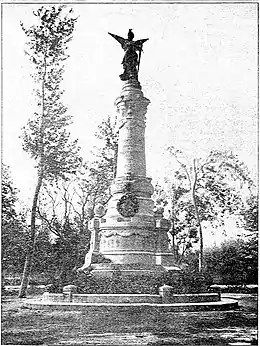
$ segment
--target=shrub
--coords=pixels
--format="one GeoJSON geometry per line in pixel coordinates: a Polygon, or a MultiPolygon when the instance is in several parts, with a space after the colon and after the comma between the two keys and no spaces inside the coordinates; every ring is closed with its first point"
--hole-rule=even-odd
{"type": "Polygon", "coordinates": [[[223,242],[219,247],[215,247],[207,250],[204,255],[205,265],[205,271],[206,275],[210,275],[218,279],[215,283],[237,286],[242,286],[246,284],[257,284],[258,272],[258,258],[256,249],[252,250],[250,242],[245,241],[241,239],[236,240],[231,240],[223,242]]]}
{"type": "Polygon", "coordinates": [[[186,269],[181,272],[177,274],[172,272],[168,272],[165,277],[165,283],[173,287],[173,291],[175,294],[179,294],[200,293],[207,292],[209,287],[212,283],[212,279],[210,276],[206,276],[202,274],[197,271],[189,269],[186,269]]]}
{"type": "Polygon", "coordinates": [[[131,275],[127,276],[122,274],[117,268],[113,272],[111,277],[104,277],[91,274],[91,272],[87,273],[80,273],[76,279],[73,283],[74,284],[79,287],[79,293],[108,294],[158,294],[158,289],[163,283],[163,279],[158,277],[158,275],[151,275],[150,273],[145,275],[135,275],[134,277],[131,275]]]}

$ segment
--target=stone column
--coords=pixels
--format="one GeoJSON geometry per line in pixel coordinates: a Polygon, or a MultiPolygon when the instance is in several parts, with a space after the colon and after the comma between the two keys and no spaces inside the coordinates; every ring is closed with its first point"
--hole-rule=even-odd
{"type": "Polygon", "coordinates": [[[144,97],[140,88],[134,88],[129,82],[123,89],[120,97],[116,99],[115,104],[120,115],[119,125],[120,131],[118,146],[117,173],[117,177],[124,177],[130,175],[146,177],[145,143],[145,124],[147,107],[150,102],[147,98],[144,97]]]}
{"type": "Polygon", "coordinates": [[[119,120],[119,139],[117,165],[117,175],[111,187],[112,197],[109,202],[107,212],[104,218],[106,221],[100,226],[100,252],[117,264],[129,264],[133,263],[155,265],[156,261],[155,257],[156,243],[155,221],[153,210],[154,205],[151,197],[153,190],[151,179],[146,177],[145,140],[145,124],[147,107],[150,102],[143,94],[139,82],[135,81],[129,81],[124,84],[120,97],[116,99],[115,104],[120,115],[119,120]]]}

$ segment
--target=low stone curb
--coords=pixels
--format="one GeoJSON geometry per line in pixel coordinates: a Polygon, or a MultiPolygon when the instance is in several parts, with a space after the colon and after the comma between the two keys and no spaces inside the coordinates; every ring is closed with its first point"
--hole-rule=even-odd
{"type": "Polygon", "coordinates": [[[141,303],[131,303],[117,304],[99,303],[101,304],[93,303],[69,303],[59,302],[61,303],[53,302],[42,302],[34,300],[28,300],[24,302],[25,306],[32,309],[53,310],[58,310],[69,311],[74,310],[90,312],[102,312],[106,311],[117,312],[134,311],[157,312],[171,312],[194,311],[200,311],[223,310],[233,310],[238,308],[238,302],[235,300],[228,299],[224,299],[217,302],[193,303],[186,303],[182,304],[178,303],[172,304],[163,304],[141,303]]]}

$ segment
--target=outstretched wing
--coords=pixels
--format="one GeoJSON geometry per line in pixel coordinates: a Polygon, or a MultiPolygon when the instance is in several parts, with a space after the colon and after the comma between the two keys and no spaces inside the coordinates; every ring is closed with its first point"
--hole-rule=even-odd
{"type": "Polygon", "coordinates": [[[143,39],[135,41],[134,44],[138,49],[141,49],[144,42],[145,42],[150,39],[148,39],[147,37],[147,39],[143,39]]]}
{"type": "Polygon", "coordinates": [[[121,44],[121,45],[123,49],[127,40],[119,36],[108,32],[109,36],[110,35],[115,39],[121,44]]]}

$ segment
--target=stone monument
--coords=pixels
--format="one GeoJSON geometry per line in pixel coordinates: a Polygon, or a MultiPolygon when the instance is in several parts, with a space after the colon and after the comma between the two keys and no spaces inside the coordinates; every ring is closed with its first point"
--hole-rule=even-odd
{"type": "Polygon", "coordinates": [[[146,176],[145,137],[146,115],[150,100],[145,97],[138,79],[138,74],[143,43],[149,39],[133,41],[134,35],[130,28],[127,39],[111,34],[121,45],[125,52],[123,63],[124,73],[119,76],[123,82],[121,94],[115,101],[115,105],[119,114],[119,133],[117,167],[117,173],[111,188],[112,196],[107,206],[106,215],[97,208],[94,219],[89,223],[92,231],[92,247],[86,257],[85,263],[81,270],[91,269],[93,275],[111,276],[115,270],[120,270],[120,275],[151,276],[160,277],[167,270],[179,270],[174,263],[173,255],[169,247],[167,232],[169,231],[170,224],[163,216],[163,210],[154,210],[154,204],[151,198],[154,190],[150,178],[146,176]],[[91,258],[91,252],[94,248],[111,263],[95,263],[91,258]]]}
{"type": "Polygon", "coordinates": [[[125,52],[123,63],[124,72],[119,76],[123,82],[121,94],[116,100],[115,104],[120,115],[117,173],[111,188],[112,196],[107,206],[107,210],[101,205],[96,205],[94,218],[90,222],[91,238],[90,249],[86,256],[84,265],[80,269],[85,279],[76,284],[63,287],[63,293],[51,292],[47,288],[41,299],[28,299],[25,305],[31,308],[43,309],[80,310],[102,314],[106,311],[117,315],[121,313],[125,316],[125,312],[137,314],[143,312],[147,319],[147,313],[151,313],[157,316],[164,312],[214,310],[224,310],[233,309],[238,306],[237,301],[229,300],[222,300],[219,293],[175,294],[173,287],[165,284],[168,272],[174,281],[180,270],[174,263],[173,255],[170,250],[167,233],[169,229],[169,223],[163,216],[163,208],[155,209],[152,199],[153,190],[151,179],[146,176],[145,145],[145,125],[147,108],[150,102],[143,94],[138,78],[138,74],[143,43],[148,40],[133,41],[134,35],[130,29],[127,39],[111,34],[116,40],[120,42],[125,52]]]}

